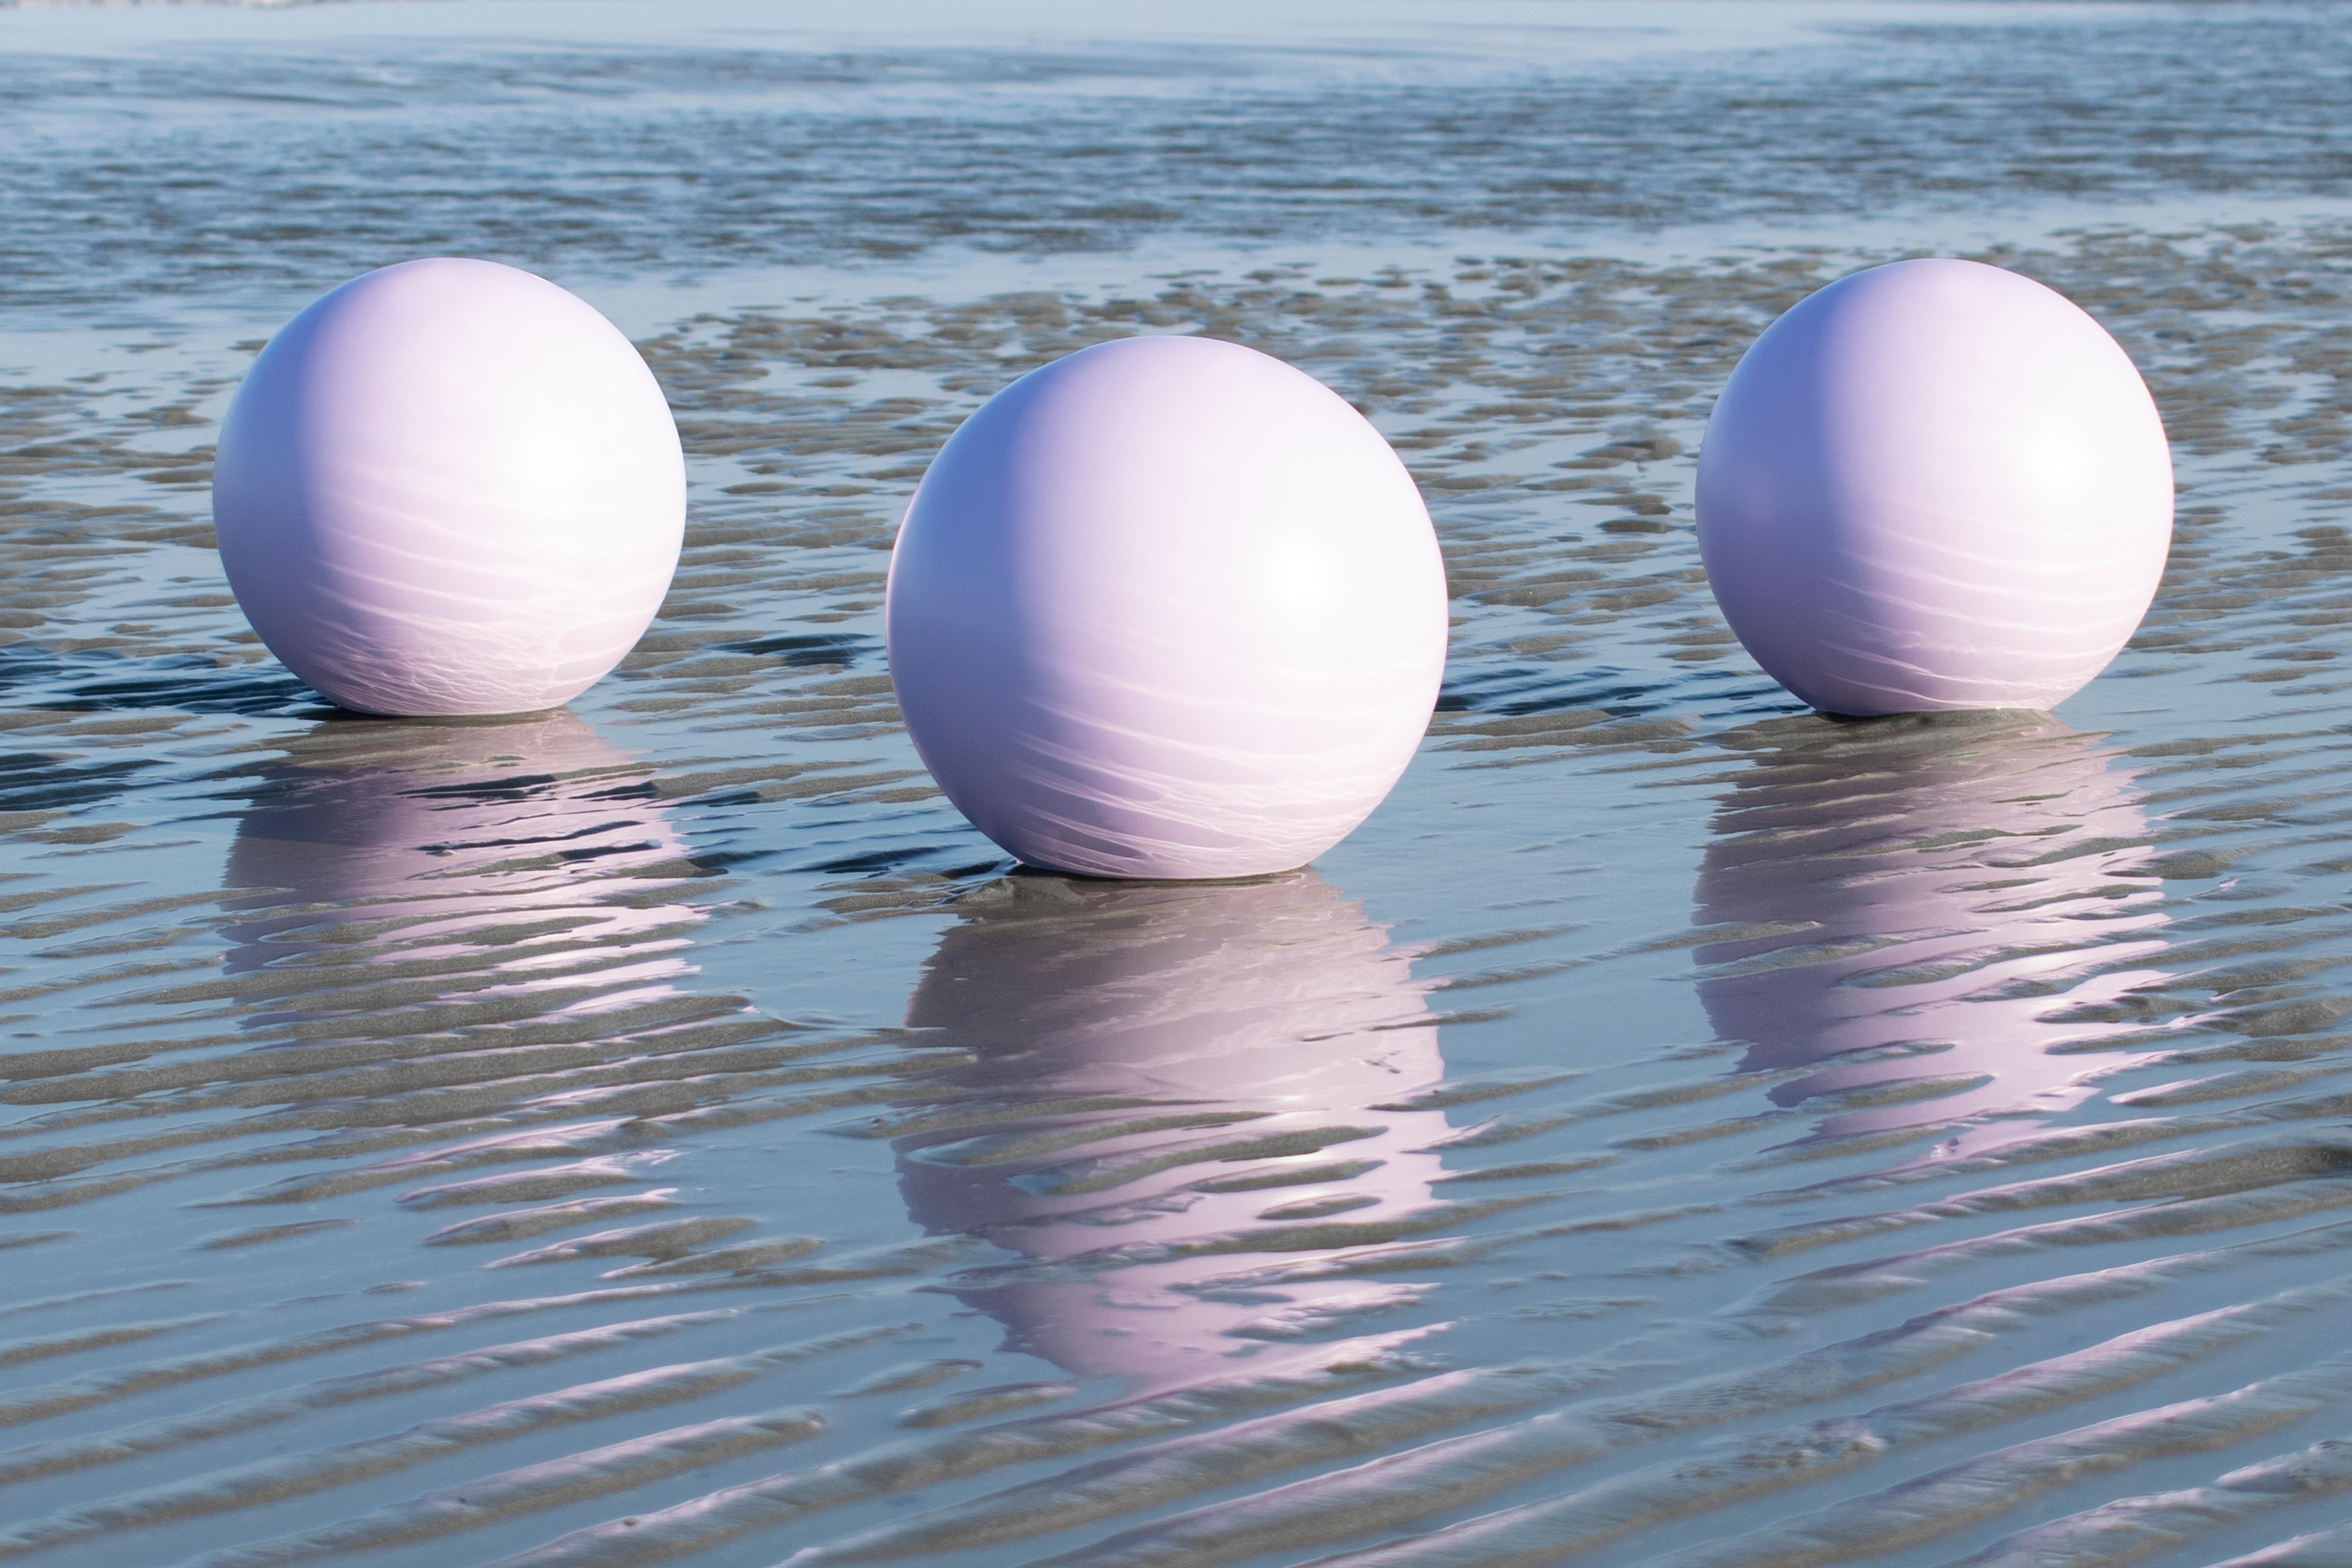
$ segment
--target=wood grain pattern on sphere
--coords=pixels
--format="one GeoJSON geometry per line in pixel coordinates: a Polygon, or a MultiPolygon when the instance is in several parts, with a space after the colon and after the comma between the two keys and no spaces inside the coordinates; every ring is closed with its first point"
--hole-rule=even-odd
{"type": "Polygon", "coordinates": [[[530,712],[560,706],[609,672],[638,640],[665,597],[682,542],[686,482],[678,435],[658,384],[628,339],[584,301],[535,275],[487,261],[430,258],[371,271],[321,296],[276,336],[248,371],[222,428],[215,468],[213,509],[223,563],[240,606],[272,654],[332,702],[381,715],[442,716],[530,712]]]}
{"type": "Polygon", "coordinates": [[[1881,266],[1844,279],[1802,300],[1763,333],[1737,366],[1708,424],[1696,479],[1699,542],[1710,583],[1730,626],[1765,670],[1817,710],[1854,716],[1968,709],[2051,709],[2084,686],[2121,651],[2150,604],[2169,549],[2174,488],[2167,436],[2149,394],[2127,355],[2095,320],[2057,293],[2016,273],[1958,259],[1917,259],[1881,266]]]}
{"type": "Polygon", "coordinates": [[[1258,875],[1303,866],[1349,833],[1386,796],[1423,735],[1443,678],[1448,598],[1435,533],[1412,478],[1382,437],[1348,404],[1301,371],[1240,345],[1194,337],[1142,337],[1097,344],[1031,374],[992,398],[952,436],[923,479],[896,542],[887,601],[893,681],[915,746],[952,803],[997,844],[1034,867],[1098,877],[1188,879],[1258,875]]]}

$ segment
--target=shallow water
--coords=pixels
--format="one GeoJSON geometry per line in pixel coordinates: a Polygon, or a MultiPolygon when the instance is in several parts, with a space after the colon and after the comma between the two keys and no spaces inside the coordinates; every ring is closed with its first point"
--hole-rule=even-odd
{"type": "Polygon", "coordinates": [[[1482,6],[1022,13],[988,24],[908,5],[822,33],[770,6],[569,5],[0,12],[0,1559],[63,1563],[1304,1564],[2088,1563],[2350,1561],[2352,1057],[2344,649],[2352,617],[2352,238],[2345,7],[1482,6]],[[1457,616],[1444,709],[1395,797],[1315,868],[1248,885],[1113,887],[1019,873],[931,791],[898,725],[878,634],[884,553],[908,490],[961,414],[1030,364],[1134,331],[1207,331],[1284,354],[1365,406],[1413,465],[1444,536],[1457,616]],[[2101,317],[2150,375],[2185,484],[2171,573],[2133,648],[2064,712],[1839,724],[1807,715],[1739,653],[1706,592],[1689,528],[1691,460],[1714,391],[1755,331],[1822,280],[1912,248],[1961,249],[2047,279],[2101,317]],[[365,266],[435,249],[514,259],[583,290],[636,333],[680,415],[696,488],[677,590],[625,668],[563,712],[511,722],[394,723],[336,715],[267,659],[226,595],[207,524],[208,442],[247,357],[303,298],[365,266]]]}

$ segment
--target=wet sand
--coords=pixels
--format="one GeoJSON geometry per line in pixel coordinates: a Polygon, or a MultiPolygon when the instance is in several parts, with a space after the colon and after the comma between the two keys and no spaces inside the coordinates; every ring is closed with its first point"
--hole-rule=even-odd
{"type": "Polygon", "coordinates": [[[558,5],[5,12],[0,331],[0,1559],[63,1563],[1275,1565],[2168,1563],[2344,1560],[2352,1185],[2344,630],[2352,625],[2352,272],[2342,7],[1748,6],[1727,45],[1713,11],[1497,5],[1276,24],[1153,14],[1108,38],[1042,11],[968,37],[908,11],[834,37],[760,34],[751,7],[558,5]],[[1287,357],[1364,407],[1414,468],[1445,543],[1456,616],[1446,694],[1425,749],[1387,806],[1309,871],[1219,888],[1090,885],[1017,871],[932,791],[898,723],[880,642],[882,569],[905,496],[958,419],[1022,370],[1108,335],[1203,331],[1287,357]],[[1740,653],[1706,594],[1690,530],[1691,465],[1713,394],[1756,331],[1811,289],[1860,264],[1932,248],[2010,265],[2069,293],[2125,342],[2158,395],[2185,488],[2166,586],[2116,667],[2059,713],[1841,723],[1806,714],[1740,653]],[[308,294],[371,264],[440,249],[531,264],[609,309],[637,338],[677,410],[694,483],[686,559],[661,620],[620,672],[558,715],[448,725],[357,720],[323,707],[244,630],[210,548],[208,443],[243,363],[308,294]]]}

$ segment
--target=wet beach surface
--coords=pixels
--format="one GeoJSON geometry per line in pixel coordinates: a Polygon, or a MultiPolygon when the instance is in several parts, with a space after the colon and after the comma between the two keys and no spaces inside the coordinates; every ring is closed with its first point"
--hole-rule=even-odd
{"type": "Polygon", "coordinates": [[[1044,10],[982,33],[944,13],[879,11],[865,34],[793,34],[764,6],[562,5],[0,14],[0,1561],[80,1563],[1280,1565],[2326,1563],[2351,1560],[2352,964],[2352,8],[1995,6],[1439,7],[1151,15],[1109,37],[1044,10]],[[1249,884],[1113,886],[1020,873],[937,796],[898,727],[879,637],[883,568],[904,499],[956,421],[1021,371],[1108,335],[1204,331],[1285,356],[1355,400],[1412,464],[1442,531],[1457,616],[1445,698],[1423,753],[1385,807],[1311,869],[1249,884]],[[2105,322],[2149,376],[2184,485],[2170,573],[2132,648],[2063,713],[1838,723],[1806,713],[1741,654],[1707,595],[1690,528],[1691,467],[1713,394],[1756,331],[1822,281],[1916,249],[1970,254],[2043,279],[2105,322]],[[694,483],[686,555],[665,614],[619,673],[558,714],[432,725],[341,716],[294,683],[244,629],[211,549],[208,444],[249,354],[310,295],[368,266],[438,250],[513,260],[581,290],[635,335],[677,411],[694,483]]]}

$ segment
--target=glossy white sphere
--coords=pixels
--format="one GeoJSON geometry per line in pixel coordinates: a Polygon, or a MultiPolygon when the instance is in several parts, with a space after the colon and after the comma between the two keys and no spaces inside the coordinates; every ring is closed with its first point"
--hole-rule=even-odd
{"type": "Polygon", "coordinates": [[[1029,374],[992,399],[960,428],[929,468],[901,527],[889,574],[887,630],[891,671],[912,740],[948,797],[993,841],[1031,866],[1097,877],[1213,879],[1285,870],[1310,861],[1355,827],[1388,793],[1423,734],[1443,677],[1448,598],[1434,531],[1411,477],[1386,441],[1349,405],[1301,372],[1246,347],[1195,337],[1146,337],[1097,344],[1029,374]]]}
{"type": "Polygon", "coordinates": [[[481,260],[435,258],[401,263],[357,278],[315,300],[272,340],[249,370],[223,426],[215,464],[213,509],[223,563],[240,606],[270,651],[308,684],[341,707],[380,715],[445,716],[534,711],[562,705],[612,669],[639,638],[663,600],[678,556],[686,502],[683,458],[675,426],[655,377],[624,335],[581,299],[530,273],[481,260]]]}
{"type": "Polygon", "coordinates": [[[1742,358],[1712,415],[1697,468],[1697,532],[1709,582],[1733,631],[1765,670],[1817,710],[1862,716],[1942,710],[2053,707],[2089,682],[2123,647],[2150,604],[2168,554],[2174,492],[2168,441],[2149,393],[2126,354],[2092,318],[2052,289],[2012,272],[1958,259],[1917,259],[1875,268],[1822,289],[1775,322],[1742,358]]]}

